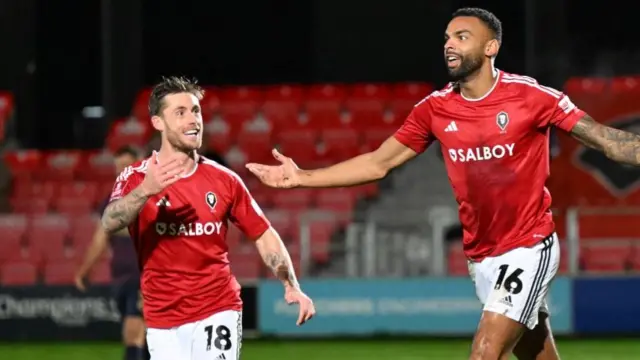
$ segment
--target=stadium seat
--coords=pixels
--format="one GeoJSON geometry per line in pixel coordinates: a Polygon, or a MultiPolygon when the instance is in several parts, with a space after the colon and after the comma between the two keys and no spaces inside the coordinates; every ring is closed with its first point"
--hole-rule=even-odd
{"type": "Polygon", "coordinates": [[[317,151],[318,141],[318,134],[312,131],[299,130],[295,131],[284,131],[278,134],[276,141],[279,151],[285,155],[293,158],[298,165],[304,167],[311,166],[319,162],[320,159],[317,151]]]}
{"type": "Polygon", "coordinates": [[[41,181],[31,181],[24,180],[20,181],[17,181],[13,184],[12,199],[24,199],[28,200],[35,199],[39,199],[52,200],[56,194],[57,183],[49,181],[39,182],[41,181]]]}
{"type": "Polygon", "coordinates": [[[278,208],[278,209],[265,210],[265,215],[270,222],[273,228],[279,233],[281,237],[286,238],[290,237],[294,230],[295,225],[292,220],[292,212],[278,208]]]}
{"type": "Polygon", "coordinates": [[[112,185],[116,176],[115,172],[113,154],[107,150],[96,152],[84,152],[80,160],[80,164],[76,172],[76,179],[88,181],[109,181],[112,185]]]}
{"type": "Polygon", "coordinates": [[[203,120],[206,121],[210,120],[214,116],[220,114],[221,108],[220,89],[216,87],[206,87],[204,97],[201,101],[203,120]]]}
{"type": "Polygon", "coordinates": [[[385,128],[379,128],[371,129],[367,130],[364,134],[363,151],[371,151],[376,149],[386,140],[393,135],[397,128],[393,127],[389,127],[385,128]]]}
{"type": "Polygon", "coordinates": [[[640,243],[636,243],[632,248],[632,252],[630,258],[630,269],[636,272],[640,271],[640,243]]]}
{"type": "Polygon", "coordinates": [[[331,239],[335,231],[338,231],[338,218],[335,213],[329,211],[317,210],[310,210],[299,214],[298,223],[294,230],[294,243],[300,244],[306,231],[308,231],[310,250],[312,258],[316,263],[323,264],[329,260],[331,249],[331,239]]]}
{"type": "Polygon", "coordinates": [[[240,125],[235,126],[219,117],[214,117],[214,118],[204,123],[203,143],[205,144],[207,148],[211,149],[219,153],[224,153],[228,151],[234,143],[234,139],[239,129],[240,125]]]}
{"type": "Polygon", "coordinates": [[[427,83],[410,82],[408,83],[398,83],[393,86],[391,98],[389,106],[395,117],[402,119],[406,118],[417,103],[430,94],[433,90],[433,86],[427,83]]]}
{"type": "Polygon", "coordinates": [[[45,261],[50,258],[57,259],[64,257],[66,253],[65,243],[69,230],[70,225],[67,217],[62,215],[43,215],[36,216],[31,220],[29,232],[27,234],[29,249],[32,255],[42,257],[45,261]]]}
{"type": "Polygon", "coordinates": [[[16,198],[10,200],[12,209],[15,212],[25,214],[45,214],[49,211],[50,207],[50,200],[42,198],[36,198],[28,199],[16,198]]]}
{"type": "Polygon", "coordinates": [[[43,160],[43,154],[37,150],[21,150],[19,151],[8,152],[4,154],[4,159],[5,163],[9,168],[14,181],[20,181],[28,179],[32,179],[37,172],[41,167],[43,160]]]}
{"type": "Polygon", "coordinates": [[[620,241],[620,242],[611,243],[606,245],[588,245],[582,244],[581,249],[581,258],[585,271],[589,272],[608,273],[615,272],[615,273],[624,271],[628,268],[631,257],[631,251],[632,249],[629,243],[620,241]]]}
{"type": "Polygon", "coordinates": [[[1,279],[0,284],[7,286],[32,285],[36,283],[38,275],[36,266],[28,262],[10,262],[4,264],[0,272],[1,279]]]}
{"type": "Polygon", "coordinates": [[[39,169],[36,176],[43,181],[71,181],[74,177],[75,173],[81,162],[82,153],[80,151],[71,150],[67,151],[57,151],[44,154],[44,157],[42,165],[39,169]]]}
{"type": "Polygon", "coordinates": [[[337,84],[325,84],[321,85],[314,85],[309,88],[306,102],[305,103],[305,113],[310,127],[317,128],[325,128],[329,126],[339,126],[343,113],[344,105],[347,95],[345,87],[337,84]]]}
{"type": "Polygon", "coordinates": [[[241,231],[234,225],[230,223],[227,231],[226,238],[227,245],[230,250],[242,245],[242,241],[243,235],[241,231]]]}
{"type": "Polygon", "coordinates": [[[462,241],[458,241],[449,244],[447,248],[447,260],[448,274],[451,276],[469,276],[469,273],[467,259],[465,255],[463,250],[462,241]]]}
{"type": "Polygon", "coordinates": [[[223,119],[233,124],[241,124],[254,118],[258,111],[264,100],[264,94],[261,88],[246,86],[240,86],[238,87],[232,87],[222,88],[219,93],[220,97],[220,113],[223,119]]]}
{"type": "Polygon", "coordinates": [[[349,122],[364,124],[379,121],[384,117],[390,98],[390,92],[388,88],[385,84],[358,84],[350,86],[348,91],[349,95],[345,102],[346,108],[349,113],[349,122]]]}
{"type": "Polygon", "coordinates": [[[0,140],[4,140],[6,133],[6,127],[9,120],[13,113],[14,109],[14,98],[12,93],[2,91],[0,94],[0,140]]]}
{"type": "Polygon", "coordinates": [[[148,108],[149,100],[152,90],[151,88],[144,88],[139,91],[134,101],[132,108],[132,116],[140,121],[146,121],[150,118],[148,108]]]}
{"type": "Polygon", "coordinates": [[[272,199],[274,206],[279,209],[288,210],[303,210],[307,209],[311,206],[313,197],[313,190],[309,189],[304,189],[300,189],[286,190],[275,190],[273,194],[272,199]]]}
{"type": "Polygon", "coordinates": [[[131,146],[131,145],[143,148],[147,145],[152,133],[152,129],[149,121],[144,121],[133,118],[121,119],[113,122],[107,136],[106,143],[108,149],[115,152],[117,149],[126,145],[131,146]]]}
{"type": "Polygon", "coordinates": [[[62,261],[60,262],[53,262],[47,263],[44,269],[44,283],[48,285],[69,285],[74,283],[74,276],[77,269],[77,265],[72,262],[66,261],[62,261]]]}
{"type": "MultiPolygon", "coordinates": [[[[64,198],[77,199],[81,198],[89,202],[93,205],[97,202],[99,198],[98,193],[98,185],[96,182],[84,181],[73,181],[59,184],[57,191],[57,195],[58,199],[64,198]]],[[[102,200],[103,194],[100,194],[100,200],[102,200]]]]}
{"type": "Polygon", "coordinates": [[[316,191],[315,197],[317,208],[343,213],[350,213],[354,208],[356,200],[352,191],[346,188],[332,188],[328,189],[320,189],[316,191]]]}
{"type": "Polygon", "coordinates": [[[73,197],[60,197],[53,202],[53,207],[57,212],[62,214],[77,215],[82,215],[90,212],[94,210],[95,202],[93,198],[73,197]]]}
{"type": "Polygon", "coordinates": [[[271,152],[274,146],[269,132],[255,132],[243,131],[238,135],[237,142],[238,147],[246,154],[248,161],[255,162],[274,161],[271,152]]]}
{"type": "Polygon", "coordinates": [[[229,259],[231,268],[233,273],[240,281],[253,280],[259,278],[263,266],[262,261],[254,246],[247,245],[245,246],[238,247],[229,253],[229,259]]]}
{"type": "Polygon", "coordinates": [[[320,156],[334,162],[345,160],[361,153],[360,133],[353,129],[329,129],[321,132],[321,145],[318,151],[320,156]]]}
{"type": "Polygon", "coordinates": [[[93,268],[89,276],[89,282],[92,284],[108,284],[112,282],[111,274],[111,270],[109,261],[104,260],[98,262],[93,268]]]}
{"type": "Polygon", "coordinates": [[[638,218],[637,214],[629,213],[610,214],[592,213],[580,213],[578,218],[579,224],[579,236],[582,241],[599,241],[603,239],[614,239],[619,238],[623,239],[640,238],[640,228],[637,226],[638,218]]]}
{"type": "Polygon", "coordinates": [[[265,94],[265,101],[262,107],[262,113],[269,121],[275,125],[276,131],[287,128],[291,124],[297,123],[302,109],[305,96],[305,91],[303,87],[291,85],[275,85],[267,88],[265,94]]]}

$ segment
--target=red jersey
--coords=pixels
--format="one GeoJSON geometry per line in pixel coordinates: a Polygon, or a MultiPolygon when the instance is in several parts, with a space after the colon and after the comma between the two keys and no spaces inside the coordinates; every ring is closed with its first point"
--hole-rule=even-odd
{"type": "MultiPolygon", "coordinates": [[[[238,175],[215,162],[200,156],[194,171],[160,193],[149,198],[136,220],[129,225],[129,232],[134,242],[141,271],[141,289],[144,301],[143,311],[145,320],[150,328],[169,328],[204,319],[215,313],[227,310],[241,310],[240,286],[231,272],[228,256],[228,247],[225,240],[229,220],[239,228],[248,238],[255,239],[269,229],[270,224],[238,175]]],[[[140,184],[144,178],[148,161],[156,161],[149,158],[125,169],[117,178],[110,201],[123,197],[140,184]]]]}
{"type": "Polygon", "coordinates": [[[417,104],[402,126],[394,135],[398,141],[419,153],[423,152],[433,140],[440,142],[449,179],[459,206],[459,216],[463,229],[464,252],[468,258],[478,261],[488,256],[497,256],[518,247],[529,247],[539,242],[555,230],[550,208],[552,199],[545,185],[549,172],[549,129],[552,125],[569,132],[584,114],[561,92],[538,84],[534,79],[499,71],[494,87],[481,99],[466,99],[450,85],[439,91],[434,92],[417,104]]]}

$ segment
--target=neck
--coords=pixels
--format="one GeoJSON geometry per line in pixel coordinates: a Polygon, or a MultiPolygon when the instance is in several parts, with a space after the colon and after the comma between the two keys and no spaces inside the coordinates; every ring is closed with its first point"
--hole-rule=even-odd
{"type": "Polygon", "coordinates": [[[481,68],[475,73],[458,82],[461,94],[466,98],[471,99],[478,99],[484,97],[492,88],[495,84],[498,72],[493,67],[490,63],[481,68]]]}
{"type": "Polygon", "coordinates": [[[163,142],[160,149],[157,153],[157,158],[160,164],[168,161],[171,159],[176,157],[183,161],[183,173],[187,174],[191,173],[194,169],[199,155],[197,154],[196,150],[191,150],[185,151],[177,149],[171,145],[163,142]]]}

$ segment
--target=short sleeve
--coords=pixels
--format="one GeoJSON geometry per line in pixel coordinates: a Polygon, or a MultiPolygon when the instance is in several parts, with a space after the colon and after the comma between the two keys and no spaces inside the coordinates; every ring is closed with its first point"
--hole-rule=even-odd
{"type": "Polygon", "coordinates": [[[138,174],[133,166],[129,166],[122,171],[117,178],[113,188],[108,203],[122,198],[128,194],[141,183],[143,178],[138,174]]]}
{"type": "Polygon", "coordinates": [[[270,228],[270,224],[260,207],[251,195],[249,191],[239,177],[234,176],[233,180],[234,192],[234,201],[230,213],[230,219],[249,239],[256,239],[270,228]]]}
{"type": "Polygon", "coordinates": [[[570,132],[577,123],[585,114],[585,112],[579,109],[566,94],[551,88],[540,86],[539,89],[539,94],[543,107],[540,122],[541,120],[541,127],[545,127],[551,125],[555,126],[563,131],[570,132]]]}
{"type": "Polygon", "coordinates": [[[394,135],[394,138],[404,145],[410,148],[417,153],[423,153],[427,148],[435,139],[431,132],[431,108],[427,98],[414,107],[412,111],[401,126],[394,135]]]}

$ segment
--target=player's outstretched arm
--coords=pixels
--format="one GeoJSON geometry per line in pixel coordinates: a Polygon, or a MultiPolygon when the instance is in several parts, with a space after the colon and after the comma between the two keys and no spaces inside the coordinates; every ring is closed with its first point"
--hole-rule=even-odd
{"type": "Polygon", "coordinates": [[[79,268],[75,276],[75,284],[78,289],[82,291],[86,290],[84,280],[98,260],[106,250],[108,246],[108,235],[99,222],[94,232],[93,239],[85,255],[85,259],[79,268]]]}
{"type": "Polygon", "coordinates": [[[298,303],[300,307],[299,317],[297,321],[297,325],[301,325],[310,319],[315,315],[315,308],[311,299],[302,292],[295,273],[290,256],[284,244],[277,233],[273,228],[270,228],[256,240],[257,248],[264,262],[273,272],[278,279],[283,283],[285,290],[285,299],[289,304],[298,303]]]}
{"type": "Polygon", "coordinates": [[[571,130],[571,135],[586,146],[602,152],[609,158],[617,162],[633,165],[640,165],[640,135],[639,135],[617,129],[598,123],[586,113],[571,130]]]}
{"type": "Polygon", "coordinates": [[[312,170],[299,169],[292,159],[280,154],[277,150],[273,149],[273,155],[282,165],[273,166],[251,163],[245,166],[265,184],[271,187],[282,188],[305,187],[335,187],[354,186],[382,179],[394,168],[404,163],[417,155],[417,153],[391,136],[377,149],[371,152],[360,155],[329,167],[312,170]]]}

